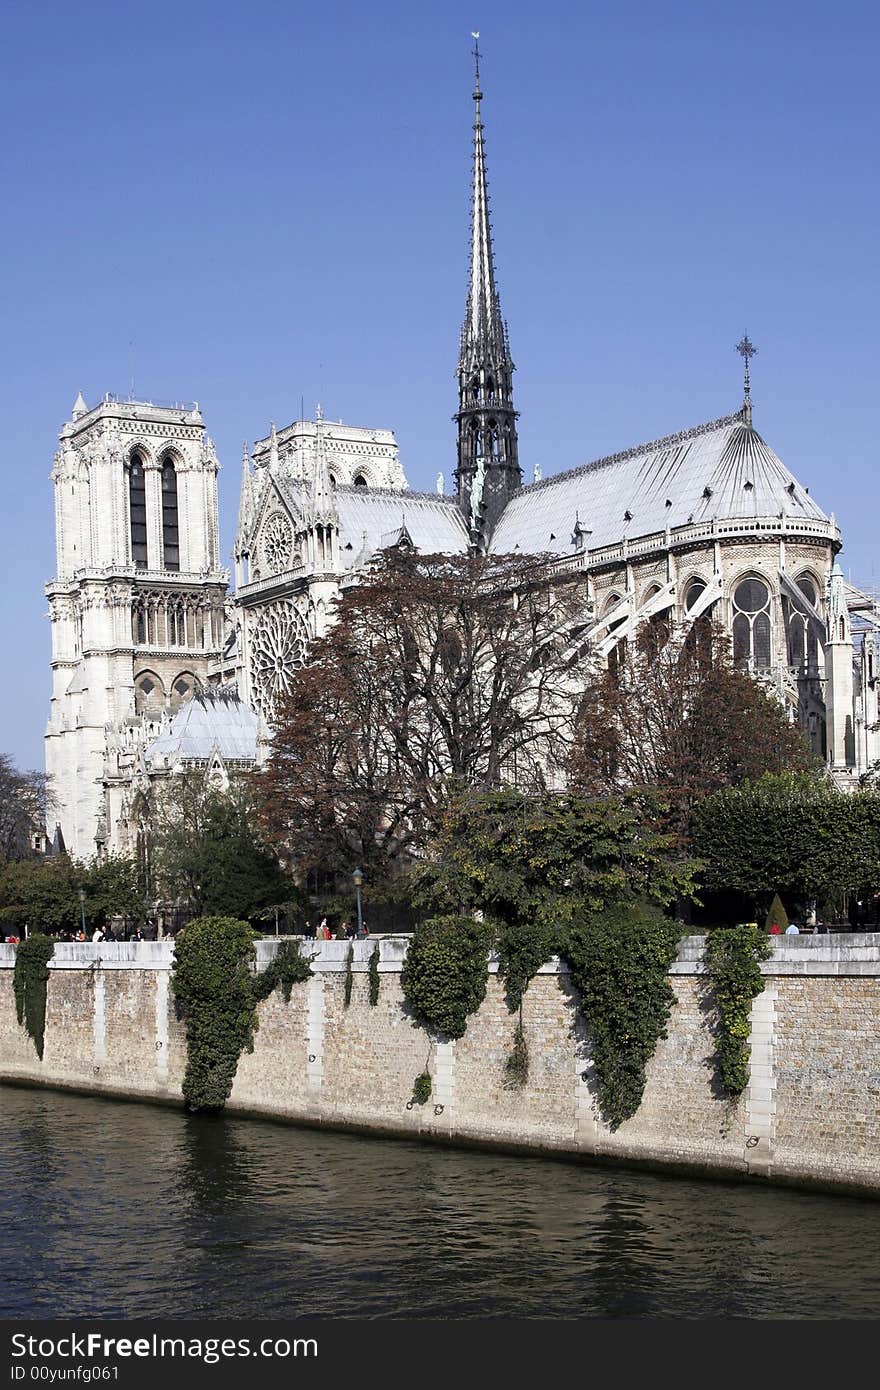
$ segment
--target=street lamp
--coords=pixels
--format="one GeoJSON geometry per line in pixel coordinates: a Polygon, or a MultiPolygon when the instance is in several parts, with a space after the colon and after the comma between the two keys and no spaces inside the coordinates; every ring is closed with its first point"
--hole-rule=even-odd
{"type": "Polygon", "coordinates": [[[85,939],[86,935],[85,908],[85,891],[81,886],[78,892],[81,910],[81,918],[83,938],[85,939]]]}
{"type": "Polygon", "coordinates": [[[356,889],[357,899],[358,929],[358,935],[360,938],[363,934],[362,901],[361,898],[361,887],[363,879],[363,871],[358,867],[353,870],[352,877],[356,889]]]}

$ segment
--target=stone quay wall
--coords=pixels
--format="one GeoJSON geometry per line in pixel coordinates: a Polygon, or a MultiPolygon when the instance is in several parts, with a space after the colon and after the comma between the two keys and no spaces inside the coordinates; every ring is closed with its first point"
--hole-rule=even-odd
{"type": "MultiPolygon", "coordinates": [[[[400,982],[406,940],[389,936],[355,943],[350,1007],[343,1005],[347,942],[307,943],[315,973],[284,1002],[280,990],[261,1003],[254,1051],[240,1060],[228,1108],[232,1112],[358,1131],[573,1156],[729,1177],[738,1176],[880,1194],[880,933],[820,937],[784,937],[763,969],[767,985],[751,1009],[751,1083],[735,1104],[713,1095],[703,937],[685,937],[670,974],[676,997],[668,1031],[649,1065],[644,1100],[635,1116],[611,1133],[595,1105],[589,1046],[565,966],[554,960],[531,982],[523,1001],[523,1024],[531,1061],[527,1085],[512,1090],[504,1082],[516,1019],[507,1010],[494,964],[490,968],[487,996],[460,1041],[433,1041],[406,1013],[400,982]],[[379,1004],[369,1005],[367,967],[377,939],[381,948],[379,1004]],[[412,1083],[427,1063],[433,1079],[432,1097],[423,1105],[412,1103],[412,1083]]],[[[172,942],[110,943],[58,944],[50,968],[43,1062],[16,1017],[12,985],[15,947],[0,944],[0,1080],[179,1105],[186,1058],[185,1032],[171,988],[172,942]]],[[[277,948],[272,940],[257,943],[258,967],[263,968],[277,948]]]]}

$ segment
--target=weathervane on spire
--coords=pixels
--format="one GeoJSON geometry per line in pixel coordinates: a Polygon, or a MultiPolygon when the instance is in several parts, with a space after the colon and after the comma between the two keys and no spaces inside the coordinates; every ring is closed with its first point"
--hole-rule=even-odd
{"type": "Polygon", "coordinates": [[[736,345],[736,349],[744,359],[744,399],[743,412],[747,424],[751,425],[750,375],[749,368],[749,359],[755,355],[758,350],[750,340],[746,332],[741,341],[736,345]]]}
{"type": "Polygon", "coordinates": [[[480,83],[479,62],[480,58],[479,43],[480,31],[471,31],[471,35],[475,41],[473,53],[475,60],[475,87],[473,95],[475,101],[480,101],[482,97],[482,93],[480,89],[480,83]]]}

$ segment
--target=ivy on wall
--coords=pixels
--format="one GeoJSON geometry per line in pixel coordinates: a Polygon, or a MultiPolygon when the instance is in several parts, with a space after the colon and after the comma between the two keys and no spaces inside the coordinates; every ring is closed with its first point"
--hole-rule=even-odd
{"type": "Polygon", "coordinates": [[[18,1022],[32,1039],[39,1059],[43,1059],[48,977],[48,964],[54,953],[54,940],[48,936],[40,933],[32,933],[17,945],[13,975],[13,988],[18,1022]]]}
{"type": "Polygon", "coordinates": [[[350,1004],[351,1000],[353,984],[353,976],[352,965],[354,954],[353,944],[350,944],[348,950],[346,960],[346,966],[344,980],[344,1007],[348,1008],[350,1004]]]}
{"type": "Polygon", "coordinates": [[[491,929],[472,917],[451,915],[430,920],[419,925],[412,936],[402,970],[401,983],[406,1003],[419,1022],[452,1039],[461,1038],[465,1033],[468,1016],[477,1010],[485,997],[488,974],[488,955],[492,934],[491,929]]]}
{"type": "Polygon", "coordinates": [[[183,1084],[184,1103],[192,1111],[218,1111],[228,1099],[242,1052],[253,1050],[253,1035],[258,1025],[256,1004],[280,984],[285,1000],[289,1000],[293,984],[307,978],[312,973],[296,942],[282,942],[278,954],[265,971],[255,977],[251,972],[255,957],[254,934],[246,922],[226,917],[201,917],[190,922],[176,940],[172,979],[173,989],[186,1021],[187,1061],[183,1084]]]}
{"type": "Polygon", "coordinates": [[[380,990],[380,977],[379,968],[380,947],[377,941],[370,956],[368,973],[369,985],[369,1002],[371,1006],[377,1006],[380,990]]]}
{"type": "Polygon", "coordinates": [[[764,990],[764,981],[759,964],[770,957],[773,947],[767,936],[751,926],[715,929],[708,937],[705,954],[705,959],[718,1021],[716,1032],[715,1079],[718,1086],[731,1097],[739,1096],[749,1082],[749,1051],[750,1013],[753,999],[764,990]]]}
{"type": "Polygon", "coordinates": [[[666,975],[676,956],[683,926],[665,917],[655,905],[643,901],[608,907],[602,915],[586,918],[569,929],[563,952],[570,966],[572,983],[578,991],[580,1007],[591,1041],[601,1115],[613,1131],[634,1114],[641,1103],[646,1081],[646,1067],[666,1029],[675,996],[666,975]]]}

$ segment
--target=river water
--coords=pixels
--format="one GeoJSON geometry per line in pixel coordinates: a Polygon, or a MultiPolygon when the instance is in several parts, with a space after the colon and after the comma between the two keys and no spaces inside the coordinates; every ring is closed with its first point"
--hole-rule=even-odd
{"type": "Polygon", "coordinates": [[[880,1316],[880,1203],[722,1182],[696,1181],[558,1161],[463,1151],[229,1118],[206,1120],[150,1106],[0,1086],[0,1317],[202,1317],[535,1318],[632,1317],[875,1318],[880,1316]]]}

